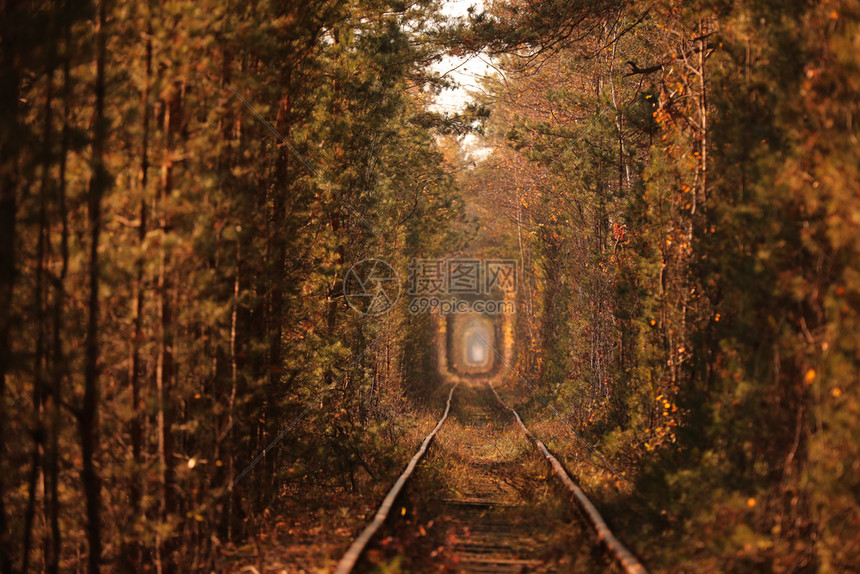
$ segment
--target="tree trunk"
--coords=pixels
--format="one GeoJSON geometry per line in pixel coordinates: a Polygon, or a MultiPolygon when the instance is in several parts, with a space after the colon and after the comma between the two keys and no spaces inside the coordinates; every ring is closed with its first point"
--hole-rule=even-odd
{"type": "MultiPolygon", "coordinates": [[[[133,303],[133,331],[130,343],[130,359],[128,375],[131,398],[131,417],[129,428],[132,446],[133,468],[129,493],[131,512],[129,523],[133,530],[123,536],[123,550],[121,554],[126,573],[132,574],[140,570],[141,546],[136,539],[133,528],[140,518],[143,489],[141,471],[142,466],[143,432],[141,414],[142,401],[140,383],[142,368],[140,353],[140,346],[143,338],[144,288],[144,254],[140,252],[136,264],[133,303]]],[[[145,77],[140,99],[142,139],[140,149],[140,170],[139,175],[140,195],[138,233],[138,245],[141,250],[144,244],[148,225],[147,197],[149,158],[149,142],[150,120],[149,95],[152,67],[152,27],[150,22],[147,27],[145,51],[145,77]]]]}
{"type": "Polygon", "coordinates": [[[89,547],[88,574],[100,573],[102,551],[101,530],[101,483],[96,469],[95,460],[99,445],[98,411],[99,395],[99,318],[100,308],[99,295],[100,273],[99,251],[102,199],[109,185],[109,179],[104,162],[104,153],[107,123],[104,113],[106,45],[106,0],[102,0],[98,6],[96,33],[97,41],[94,130],[92,144],[92,175],[88,197],[88,217],[90,242],[89,265],[89,291],[85,351],[84,396],[79,418],[82,452],[82,464],[81,477],[84,489],[87,518],[87,536],[89,547]]]}
{"type": "Polygon", "coordinates": [[[45,384],[46,350],[45,334],[46,328],[45,298],[46,244],[49,234],[47,215],[48,189],[52,159],[51,136],[54,60],[55,44],[51,42],[46,82],[41,159],[42,169],[39,192],[39,228],[36,253],[35,284],[33,304],[35,315],[36,339],[33,368],[34,372],[32,402],[34,423],[30,473],[28,502],[25,514],[24,539],[22,545],[22,574],[28,573],[33,524],[36,508],[36,489],[40,472],[42,468],[42,452],[44,448],[44,428],[42,418],[43,401],[45,384]]]}
{"type": "MultiPolygon", "coordinates": [[[[158,312],[160,333],[156,369],[156,387],[158,399],[157,428],[158,456],[162,474],[160,501],[161,522],[166,525],[175,507],[173,452],[173,443],[171,431],[173,412],[171,397],[173,374],[174,323],[171,297],[172,287],[169,254],[165,246],[166,238],[170,231],[169,208],[166,204],[172,189],[172,163],[171,154],[174,106],[181,105],[172,94],[164,103],[163,138],[160,201],[160,227],[162,234],[160,245],[161,254],[157,287],[158,291],[158,312]]],[[[168,532],[166,541],[159,535],[157,568],[160,573],[172,574],[175,570],[173,533],[168,532]]]]}
{"type": "Polygon", "coordinates": [[[59,559],[61,548],[61,538],[59,522],[59,435],[62,422],[61,402],[62,398],[62,383],[66,370],[62,341],[63,312],[65,301],[65,283],[69,262],[69,231],[66,201],[66,174],[70,137],[69,123],[71,100],[70,60],[71,42],[70,0],[64,2],[64,46],[65,52],[63,62],[63,122],[57,196],[61,229],[60,249],[61,257],[61,264],[59,276],[56,281],[53,311],[52,373],[51,392],[52,397],[51,436],[47,466],[48,482],[47,494],[48,506],[47,511],[51,534],[51,546],[46,550],[47,558],[47,571],[51,574],[59,574],[59,559]]]}
{"type": "MultiPolygon", "coordinates": [[[[0,4],[0,35],[3,39],[4,47],[0,52],[0,459],[5,463],[6,442],[4,432],[8,416],[5,411],[6,378],[11,366],[11,350],[10,329],[16,269],[15,257],[17,238],[16,220],[17,216],[18,159],[21,149],[18,141],[20,134],[18,93],[21,76],[21,60],[19,52],[14,42],[16,35],[6,33],[14,26],[20,2],[11,1],[0,4]]],[[[5,504],[6,497],[4,479],[4,473],[0,471],[0,574],[12,573],[12,554],[9,528],[5,504]]]]}

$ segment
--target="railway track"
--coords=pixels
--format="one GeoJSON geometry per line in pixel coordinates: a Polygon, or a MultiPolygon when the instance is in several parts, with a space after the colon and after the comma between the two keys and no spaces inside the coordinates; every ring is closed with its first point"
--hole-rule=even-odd
{"type": "Polygon", "coordinates": [[[444,569],[448,571],[496,573],[592,571],[618,570],[630,574],[642,574],[647,572],[634,556],[616,539],[596,509],[542,442],[526,426],[517,412],[504,403],[493,387],[487,382],[475,385],[453,385],[449,393],[444,413],[379,507],[375,517],[354,541],[334,570],[338,574],[369,570],[372,562],[391,560],[400,569],[414,571],[444,569]],[[418,515],[404,520],[410,496],[420,500],[418,515]],[[416,473],[419,463],[430,450],[433,461],[416,473]],[[409,552],[397,552],[389,542],[402,537],[400,549],[408,548],[409,552]],[[376,556],[374,561],[362,558],[371,552],[376,556]],[[575,506],[569,504],[567,493],[571,495],[575,506]]]}

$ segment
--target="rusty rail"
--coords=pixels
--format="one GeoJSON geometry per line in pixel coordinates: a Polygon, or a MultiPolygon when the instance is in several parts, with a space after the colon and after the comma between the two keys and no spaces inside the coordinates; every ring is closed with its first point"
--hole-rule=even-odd
{"type": "Polygon", "coordinates": [[[542,454],[550,463],[555,473],[566,487],[573,495],[578,505],[595,531],[598,541],[602,543],[610,555],[619,565],[626,574],[647,574],[647,571],[634,555],[615,537],[596,508],[583,492],[572,480],[558,460],[534,434],[526,427],[518,413],[503,401],[493,386],[488,383],[495,396],[504,407],[512,412],[516,420],[525,433],[535,444],[542,454]]]}
{"type": "Polygon", "coordinates": [[[397,497],[422,458],[436,434],[446,420],[450,410],[453,393],[459,382],[453,385],[449,394],[443,415],[431,432],[425,438],[416,454],[412,458],[404,471],[397,480],[384,499],[373,520],[354,541],[339,562],[335,570],[335,574],[350,574],[361,555],[372,538],[383,524],[387,517],[397,497]]]}

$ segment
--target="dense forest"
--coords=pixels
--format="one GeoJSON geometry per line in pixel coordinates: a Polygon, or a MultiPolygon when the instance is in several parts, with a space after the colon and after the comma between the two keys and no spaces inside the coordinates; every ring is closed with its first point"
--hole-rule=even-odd
{"type": "Polygon", "coordinates": [[[458,19],[445,15],[438,0],[330,0],[242,2],[231,0],[5,0],[0,9],[0,572],[231,572],[236,549],[273,543],[278,528],[319,549],[317,568],[327,568],[403,465],[434,412],[433,317],[412,312],[405,296],[383,314],[355,312],[343,282],[356,261],[384,259],[405,278],[411,260],[449,257],[505,258],[519,261],[511,378],[539,391],[531,399],[532,417],[559,418],[577,432],[551,441],[628,545],[653,571],[844,572],[860,564],[860,6],[857,0],[743,2],[723,0],[496,0],[476,5],[458,19]],[[446,111],[433,103],[453,85],[436,63],[449,56],[483,58],[492,65],[465,107],[446,111]]]}

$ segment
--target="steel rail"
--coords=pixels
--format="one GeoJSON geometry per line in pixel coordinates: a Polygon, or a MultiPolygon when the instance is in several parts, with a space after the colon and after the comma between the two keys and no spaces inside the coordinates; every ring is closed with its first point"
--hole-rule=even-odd
{"type": "Polygon", "coordinates": [[[450,410],[453,393],[460,382],[456,382],[451,388],[443,415],[434,428],[425,438],[416,454],[412,458],[407,467],[397,480],[382,502],[373,520],[354,541],[343,556],[334,570],[335,574],[349,574],[353,569],[361,555],[372,538],[384,523],[396,499],[417,466],[438,431],[446,420],[450,410]]]}
{"type": "Polygon", "coordinates": [[[573,495],[578,505],[595,531],[598,541],[602,543],[611,556],[619,565],[626,574],[647,574],[647,571],[634,555],[615,537],[596,508],[581,489],[576,485],[558,460],[546,447],[526,426],[517,412],[503,401],[492,384],[488,383],[496,398],[504,407],[512,412],[517,422],[524,432],[535,444],[542,454],[550,463],[555,473],[566,487],[573,495]]]}

